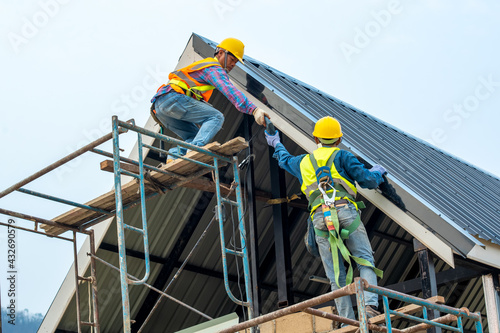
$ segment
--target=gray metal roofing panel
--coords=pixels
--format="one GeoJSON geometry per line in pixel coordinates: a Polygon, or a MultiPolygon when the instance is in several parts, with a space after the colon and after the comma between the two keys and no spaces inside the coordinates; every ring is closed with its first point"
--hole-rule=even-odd
{"type": "MultiPolygon", "coordinates": [[[[459,226],[472,234],[500,245],[500,212],[498,202],[500,202],[500,179],[430,145],[378,119],[258,61],[249,57],[245,57],[246,62],[242,69],[248,73],[255,73],[263,85],[270,84],[275,92],[283,96],[311,120],[309,127],[318,119],[327,115],[334,115],[341,123],[346,141],[354,146],[372,161],[384,165],[391,176],[398,180],[459,226]]],[[[209,45],[214,45],[211,41],[200,37],[209,45]]],[[[309,135],[308,128],[302,130],[309,135]]],[[[291,118],[290,113],[284,116],[291,118]]]]}

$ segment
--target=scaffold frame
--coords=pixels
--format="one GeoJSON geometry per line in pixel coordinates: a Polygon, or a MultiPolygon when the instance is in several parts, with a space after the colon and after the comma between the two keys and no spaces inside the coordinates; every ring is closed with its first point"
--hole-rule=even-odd
{"type": "Polygon", "coordinates": [[[150,274],[149,251],[146,212],[146,201],[162,191],[146,194],[145,187],[145,170],[150,170],[180,179],[176,183],[167,186],[162,190],[173,190],[213,170],[216,187],[218,209],[216,216],[219,223],[225,287],[230,299],[236,303],[248,308],[249,315],[252,319],[252,303],[250,289],[250,274],[246,238],[243,207],[237,157],[222,155],[201,147],[191,145],[183,141],[136,126],[133,119],[126,122],[112,116],[112,131],[6,189],[0,192],[0,199],[15,191],[40,198],[68,205],[96,213],[97,217],[77,226],[62,223],[35,216],[0,208],[0,214],[34,222],[33,229],[9,225],[0,222],[1,226],[9,226],[17,229],[71,242],[73,247],[75,278],[75,297],[77,312],[77,331],[82,333],[82,326],[91,326],[96,333],[100,332],[96,265],[97,261],[119,271],[122,293],[123,332],[131,332],[130,307],[128,295],[128,284],[143,285],[172,300],[207,319],[213,319],[190,306],[153,287],[146,282],[150,274]],[[23,187],[28,184],[87,152],[93,153],[113,158],[115,210],[106,210],[80,203],[27,189],[23,187]],[[188,176],[184,176],[145,164],[143,153],[144,148],[169,154],[164,150],[141,142],[144,135],[210,156],[212,164],[181,156],[175,156],[201,166],[202,169],[188,176]],[[93,230],[88,228],[115,216],[117,223],[120,268],[115,267],[97,256],[93,230]],[[125,230],[142,233],[145,256],[145,275],[140,279],[127,273],[125,246],[125,230]],[[241,245],[241,251],[236,251],[226,248],[223,227],[224,217],[222,208],[225,203],[237,207],[241,245]],[[241,258],[243,262],[246,300],[239,300],[232,293],[229,287],[229,276],[226,257],[229,254],[241,258]],[[91,258],[90,277],[83,277],[78,275],[78,251],[76,239],[77,232],[86,235],[90,238],[90,251],[87,255],[91,258]],[[81,281],[92,283],[92,306],[93,322],[84,322],[81,317],[80,295],[78,286],[81,281]],[[137,132],[138,154],[138,161],[120,156],[119,135],[129,131],[137,132]],[[236,201],[222,197],[219,168],[227,163],[232,165],[235,178],[233,182],[236,201]],[[139,181],[140,196],[138,200],[124,204],[121,194],[121,181],[122,175],[133,177],[139,181]],[[142,229],[125,224],[123,215],[124,211],[139,204],[141,205],[142,229]],[[40,226],[44,227],[49,226],[56,229],[60,232],[72,231],[72,238],[42,232],[38,230],[40,226]],[[113,142],[113,153],[108,153],[96,147],[110,140],[113,142]],[[122,169],[122,162],[137,166],[139,171],[135,173],[122,169]]]}

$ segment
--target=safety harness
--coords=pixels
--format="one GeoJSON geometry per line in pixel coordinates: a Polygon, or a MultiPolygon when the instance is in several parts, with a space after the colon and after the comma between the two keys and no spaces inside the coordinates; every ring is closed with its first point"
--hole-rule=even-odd
{"type": "Polygon", "coordinates": [[[383,271],[374,267],[368,260],[353,256],[342,241],[348,238],[359,226],[361,221],[359,212],[353,222],[347,227],[341,230],[340,227],[336,208],[351,203],[355,206],[357,211],[365,207],[363,201],[355,202],[352,195],[349,193],[350,188],[339,179],[332,177],[331,170],[336,154],[341,150],[335,150],[329,158],[325,166],[319,167],[313,154],[308,155],[315,171],[318,187],[309,197],[309,207],[311,211],[311,220],[315,211],[320,205],[324,216],[324,220],[328,230],[326,231],[314,228],[316,235],[323,238],[328,238],[332,255],[336,283],[340,288],[339,279],[340,271],[338,254],[339,250],[343,258],[348,264],[348,269],[346,277],[346,285],[350,284],[353,279],[353,271],[351,259],[359,265],[367,266],[373,268],[377,276],[382,278],[383,271]]]}
{"type": "MultiPolygon", "coordinates": [[[[216,58],[207,58],[199,61],[195,62],[190,65],[175,71],[169,74],[169,82],[160,86],[157,91],[158,92],[169,84],[176,93],[184,94],[189,97],[192,97],[199,101],[203,101],[208,102],[215,87],[208,84],[203,84],[199,82],[189,74],[196,71],[213,66],[221,66],[216,58]]],[[[153,118],[158,124],[163,125],[156,116],[155,103],[153,103],[151,107],[151,114],[153,118]]],[[[158,95],[157,98],[162,95],[158,95]]]]}
{"type": "Polygon", "coordinates": [[[184,82],[180,80],[176,79],[171,79],[168,83],[168,84],[173,85],[175,85],[179,87],[184,91],[185,95],[189,97],[193,97],[200,101],[204,100],[202,93],[215,89],[215,87],[211,85],[206,85],[194,86],[190,87],[184,82]]]}

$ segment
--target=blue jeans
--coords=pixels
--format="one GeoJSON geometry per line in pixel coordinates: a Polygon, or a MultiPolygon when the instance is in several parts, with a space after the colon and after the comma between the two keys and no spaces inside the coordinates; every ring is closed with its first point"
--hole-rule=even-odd
{"type": "MultiPolygon", "coordinates": [[[[345,244],[353,256],[365,259],[374,265],[374,260],[371,245],[363,223],[360,223],[359,227],[344,241],[345,244]]],[[[335,276],[332,256],[328,239],[316,235],[316,240],[326,275],[330,282],[332,291],[340,288],[335,283],[335,276]]],[[[340,227],[348,227],[356,217],[358,213],[354,205],[350,203],[337,209],[340,227]]],[[[340,316],[352,319],[355,319],[351,300],[350,296],[346,296],[335,299],[337,310],[340,316]]],[[[367,266],[357,265],[361,277],[367,280],[370,285],[377,285],[377,277],[373,269],[367,266]]],[[[313,221],[313,225],[320,230],[328,230],[324,222],[323,213],[320,206],[314,215],[313,221]]],[[[346,273],[343,262],[343,259],[339,251],[339,266],[340,268],[339,281],[341,287],[345,286],[346,280],[346,273]]],[[[377,294],[365,292],[365,304],[378,307],[378,298],[377,294]]]]}
{"type": "MultiPolygon", "coordinates": [[[[199,101],[185,95],[172,91],[157,98],[155,104],[156,115],[163,125],[180,137],[183,141],[200,147],[206,145],[217,133],[221,128],[224,121],[224,117],[222,113],[207,103],[199,101]]],[[[181,155],[186,155],[187,148],[182,148],[174,147],[168,151],[181,155]]]]}

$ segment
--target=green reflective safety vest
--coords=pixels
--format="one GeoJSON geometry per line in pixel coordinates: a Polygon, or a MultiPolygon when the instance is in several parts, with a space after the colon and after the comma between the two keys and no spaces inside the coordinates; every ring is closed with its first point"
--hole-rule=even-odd
{"type": "MultiPolygon", "coordinates": [[[[301,175],[303,180],[301,189],[308,199],[312,219],[315,210],[324,203],[323,197],[318,188],[318,180],[316,176],[316,170],[321,167],[325,166],[329,167],[333,185],[336,190],[335,200],[346,199],[355,205],[356,209],[365,207],[361,201],[357,203],[354,201],[357,191],[355,185],[339,174],[335,166],[334,161],[336,154],[341,150],[337,147],[323,147],[314,151],[313,154],[307,155],[301,160],[300,167],[301,175]]],[[[382,278],[383,272],[375,267],[367,260],[353,256],[343,242],[343,239],[347,239],[352,232],[357,229],[361,222],[359,213],[354,221],[348,227],[340,230],[339,222],[335,206],[329,208],[335,228],[332,230],[326,231],[315,228],[315,232],[319,237],[328,238],[334,266],[336,284],[340,287],[339,282],[339,251],[343,258],[348,264],[348,271],[346,275],[346,284],[350,284],[353,277],[353,271],[351,259],[359,265],[367,266],[373,268],[377,276],[382,278]]],[[[333,188],[326,192],[332,194],[333,188]]],[[[327,206],[323,205],[323,210],[328,209],[327,206]]]]}
{"type": "MultiPolygon", "coordinates": [[[[353,199],[356,197],[357,191],[356,186],[348,180],[340,175],[336,169],[333,161],[336,155],[341,150],[337,147],[333,148],[327,147],[321,147],[313,152],[311,155],[307,155],[301,160],[300,169],[303,182],[301,188],[309,202],[309,208],[312,215],[321,204],[321,193],[318,188],[318,182],[316,176],[316,168],[324,166],[330,166],[331,174],[335,189],[337,190],[336,200],[347,199],[357,206],[353,199]],[[314,160],[316,162],[316,166],[312,165],[314,160]]],[[[329,193],[333,192],[333,189],[326,192],[329,193]]]]}

